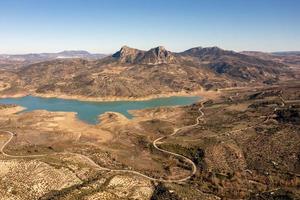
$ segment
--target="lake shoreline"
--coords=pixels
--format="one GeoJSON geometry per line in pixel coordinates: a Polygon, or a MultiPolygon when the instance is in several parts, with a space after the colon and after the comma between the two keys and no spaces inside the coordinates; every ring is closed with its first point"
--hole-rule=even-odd
{"type": "Polygon", "coordinates": [[[188,97],[195,96],[213,98],[219,95],[221,93],[217,91],[210,91],[198,90],[200,91],[188,92],[190,93],[184,92],[173,92],[164,94],[150,95],[143,97],[119,97],[115,96],[109,97],[89,97],[78,95],[67,95],[59,93],[48,94],[32,93],[23,93],[11,95],[0,95],[0,99],[9,98],[20,98],[28,96],[38,97],[45,98],[55,98],[67,100],[76,100],[80,101],[97,102],[106,102],[127,101],[143,101],[156,99],[160,98],[177,97],[188,97]]]}
{"type": "Polygon", "coordinates": [[[7,115],[16,114],[23,111],[27,109],[28,108],[24,107],[18,105],[14,107],[10,107],[2,109],[1,110],[1,115],[7,115]]]}
{"type": "Polygon", "coordinates": [[[50,98],[38,97],[29,95],[19,98],[4,98],[0,99],[0,103],[7,104],[14,104],[19,105],[26,108],[25,112],[36,110],[44,110],[58,112],[75,112],[80,120],[87,122],[91,124],[97,124],[99,115],[108,112],[116,112],[120,113],[130,119],[134,117],[129,111],[134,110],[141,110],[149,108],[160,107],[167,107],[191,105],[191,104],[196,103],[204,97],[198,95],[196,96],[179,96],[165,97],[155,98],[150,100],[138,101],[104,101],[100,102],[90,101],[84,101],[71,99],[55,98],[50,98]]]}

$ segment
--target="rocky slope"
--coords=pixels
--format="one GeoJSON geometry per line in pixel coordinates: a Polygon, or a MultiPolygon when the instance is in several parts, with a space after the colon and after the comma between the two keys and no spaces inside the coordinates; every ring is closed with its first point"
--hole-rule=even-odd
{"type": "Polygon", "coordinates": [[[287,66],[281,63],[275,62],[271,60],[266,60],[255,57],[242,54],[233,51],[229,51],[223,50],[217,47],[205,48],[198,47],[187,50],[179,55],[197,58],[200,63],[206,63],[207,66],[214,71],[219,74],[225,74],[230,76],[231,78],[244,81],[251,81],[273,79],[279,79],[280,74],[284,73],[288,70],[287,66]]]}
{"type": "Polygon", "coordinates": [[[37,63],[8,72],[6,74],[13,74],[8,78],[4,73],[0,74],[0,82],[6,82],[6,88],[0,88],[0,95],[13,95],[17,93],[21,93],[49,96],[68,96],[72,97],[109,98],[117,97],[124,98],[138,98],[155,95],[178,92],[190,92],[197,91],[201,89],[212,89],[228,87],[248,85],[249,83],[256,84],[272,83],[277,81],[284,77],[293,77],[288,66],[281,63],[276,62],[221,49],[216,47],[206,48],[195,48],[179,53],[173,53],[160,46],[146,51],[139,50],[124,46],[117,52],[111,56],[96,60],[76,59],[59,59],[37,63]]]}
{"type": "Polygon", "coordinates": [[[161,64],[165,64],[176,63],[176,59],[174,55],[169,51],[167,51],[164,47],[160,46],[155,48],[153,48],[148,51],[144,51],[136,49],[131,48],[126,46],[124,46],[119,51],[112,55],[112,57],[119,61],[123,63],[147,64],[150,65],[161,64]]]}

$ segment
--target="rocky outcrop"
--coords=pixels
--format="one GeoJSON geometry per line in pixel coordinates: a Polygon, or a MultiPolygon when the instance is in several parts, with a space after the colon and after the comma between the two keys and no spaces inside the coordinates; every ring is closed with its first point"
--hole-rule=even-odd
{"type": "Polygon", "coordinates": [[[112,57],[117,59],[120,62],[124,63],[141,64],[150,64],[150,65],[167,63],[175,63],[176,59],[174,55],[169,51],[167,51],[164,47],[160,46],[155,48],[153,48],[148,51],[144,51],[128,47],[129,46],[123,46],[119,51],[112,55],[112,57]]]}
{"type": "Polygon", "coordinates": [[[141,50],[136,49],[128,47],[129,46],[123,46],[119,51],[112,55],[112,57],[123,63],[134,63],[141,59],[144,55],[145,52],[141,50]]]}
{"type": "Polygon", "coordinates": [[[174,55],[169,51],[167,51],[164,47],[160,46],[152,49],[151,49],[145,53],[144,57],[141,60],[142,63],[147,64],[160,64],[164,63],[168,64],[172,63],[176,63],[176,59],[174,55]]]}

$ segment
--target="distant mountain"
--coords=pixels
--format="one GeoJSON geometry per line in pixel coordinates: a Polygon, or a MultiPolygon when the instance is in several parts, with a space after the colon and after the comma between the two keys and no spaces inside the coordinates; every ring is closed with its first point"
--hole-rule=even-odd
{"type": "Polygon", "coordinates": [[[273,55],[286,56],[300,56],[300,51],[283,51],[279,52],[272,52],[273,55]]]}
{"type": "MultiPolygon", "coordinates": [[[[4,88],[0,89],[0,95],[8,95],[22,93],[51,96],[60,96],[101,98],[130,97],[135,98],[177,92],[191,92],[203,89],[209,90],[227,87],[256,85],[261,84],[271,84],[280,80],[286,77],[293,78],[293,74],[288,66],[282,63],[277,62],[222,49],[215,47],[204,48],[200,47],[193,48],[179,53],[173,53],[160,46],[151,49],[147,51],[135,49],[125,46],[112,55],[101,59],[86,59],[78,58],[50,60],[29,65],[15,70],[5,71],[0,74],[0,82],[6,83],[4,88]]],[[[55,55],[71,56],[74,56],[74,52],[66,52],[55,55]]],[[[86,52],[76,52],[77,57],[87,54],[86,52]]]]}
{"type": "Polygon", "coordinates": [[[274,52],[270,53],[255,51],[245,51],[240,53],[266,60],[270,60],[272,61],[281,63],[287,65],[296,69],[300,69],[300,51],[294,51],[278,52],[274,52]]]}
{"type": "Polygon", "coordinates": [[[6,54],[0,54],[0,67],[10,68],[11,67],[20,67],[31,64],[35,63],[40,62],[57,59],[62,59],[79,58],[91,60],[100,59],[106,56],[105,54],[92,54],[86,51],[80,51],[82,50],[76,51],[73,50],[69,51],[64,51],[57,53],[41,53],[12,55],[6,54]]]}

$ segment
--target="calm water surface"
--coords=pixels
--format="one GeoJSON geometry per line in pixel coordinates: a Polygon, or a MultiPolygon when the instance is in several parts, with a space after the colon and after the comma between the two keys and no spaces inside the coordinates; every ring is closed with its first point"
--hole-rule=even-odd
{"type": "Polygon", "coordinates": [[[25,112],[36,110],[60,111],[71,112],[76,112],[79,119],[89,123],[94,124],[98,123],[98,117],[99,115],[109,111],[122,113],[124,115],[129,118],[132,118],[132,115],[127,111],[132,110],[136,110],[164,106],[188,105],[197,102],[200,98],[199,96],[187,97],[177,97],[159,98],[150,100],[140,101],[123,101],[101,102],[93,102],[73,100],[68,100],[57,98],[45,98],[29,96],[19,98],[8,98],[0,99],[0,103],[11,104],[17,104],[21,106],[26,108],[25,112]]]}

